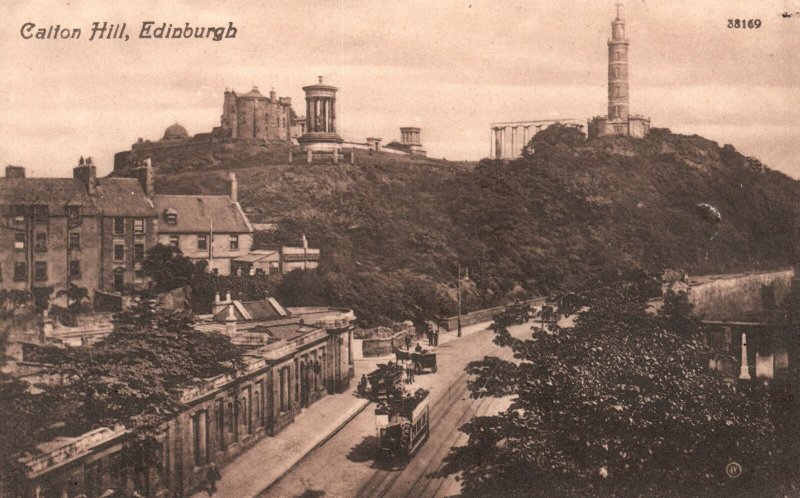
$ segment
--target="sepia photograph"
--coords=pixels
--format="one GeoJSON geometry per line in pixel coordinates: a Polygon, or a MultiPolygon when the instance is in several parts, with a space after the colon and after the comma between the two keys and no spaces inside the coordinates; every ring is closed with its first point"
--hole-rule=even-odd
{"type": "Polygon", "coordinates": [[[800,0],[169,0],[2,0],[0,9],[0,241],[0,497],[24,498],[741,497],[800,497],[800,0]]]}

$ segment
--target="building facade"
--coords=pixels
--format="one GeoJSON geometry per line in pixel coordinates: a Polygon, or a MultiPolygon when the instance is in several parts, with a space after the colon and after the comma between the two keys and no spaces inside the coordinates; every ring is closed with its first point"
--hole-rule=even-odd
{"type": "Polygon", "coordinates": [[[401,127],[400,130],[401,134],[401,138],[400,142],[393,141],[385,146],[387,148],[405,152],[413,156],[421,156],[425,157],[427,154],[422,145],[421,140],[421,129],[418,127],[401,127]]]}
{"type": "Polygon", "coordinates": [[[0,179],[0,209],[3,219],[3,229],[0,234],[0,288],[32,291],[38,288],[51,288],[56,292],[68,289],[72,286],[83,287],[90,291],[122,292],[147,285],[140,266],[146,255],[147,248],[156,243],[156,216],[152,204],[137,179],[117,178],[97,178],[95,166],[90,159],[82,159],[74,169],[72,178],[26,178],[24,168],[8,166],[5,178],[0,179]]]}
{"type": "Polygon", "coordinates": [[[621,4],[617,3],[617,17],[612,20],[612,36],[608,43],[608,115],[593,117],[588,123],[588,135],[590,139],[608,135],[625,135],[641,138],[649,134],[650,122],[649,118],[639,115],[630,115],[629,102],[628,52],[629,42],[625,34],[625,23],[620,11],[621,4]]]}
{"type": "Polygon", "coordinates": [[[213,132],[218,135],[235,139],[252,139],[268,141],[288,141],[294,136],[293,129],[298,126],[297,119],[291,105],[291,97],[277,97],[274,90],[270,91],[269,97],[263,96],[255,85],[250,92],[239,95],[233,90],[226,89],[224,99],[220,127],[213,132]]]}
{"type": "Polygon", "coordinates": [[[158,216],[158,242],[164,245],[169,245],[180,249],[184,256],[195,262],[204,261],[208,262],[208,270],[224,275],[232,274],[232,261],[249,253],[253,240],[253,228],[238,202],[238,186],[235,173],[229,175],[230,196],[196,195],[167,195],[157,194],[153,196],[153,203],[158,216]]]}
{"type": "Polygon", "coordinates": [[[39,454],[23,456],[20,461],[26,470],[26,480],[16,492],[18,496],[35,498],[85,495],[96,498],[110,490],[118,493],[135,491],[147,497],[181,497],[190,495],[204,486],[208,467],[211,463],[221,466],[263,438],[275,435],[293,422],[298,414],[326,395],[348,392],[353,375],[352,338],[352,321],[355,317],[350,310],[303,310],[289,317],[244,320],[238,315],[241,331],[235,325],[206,322],[197,327],[211,331],[229,330],[232,335],[255,346],[248,349],[246,370],[237,376],[222,375],[180,392],[181,413],[164,425],[158,439],[154,465],[134,470],[123,465],[125,441],[132,436],[122,427],[100,428],[75,438],[61,438],[39,446],[39,454]]]}

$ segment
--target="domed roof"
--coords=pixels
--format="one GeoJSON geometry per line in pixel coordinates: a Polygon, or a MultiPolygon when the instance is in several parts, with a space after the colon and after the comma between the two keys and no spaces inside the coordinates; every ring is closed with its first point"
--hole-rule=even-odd
{"type": "Polygon", "coordinates": [[[170,126],[166,129],[162,140],[176,140],[185,139],[189,138],[188,132],[185,128],[176,122],[176,123],[170,126]]]}

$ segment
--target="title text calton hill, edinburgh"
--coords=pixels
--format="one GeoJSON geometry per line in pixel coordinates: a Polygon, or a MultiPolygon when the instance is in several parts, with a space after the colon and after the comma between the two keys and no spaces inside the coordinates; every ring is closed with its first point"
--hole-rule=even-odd
{"type": "MultiPolygon", "coordinates": [[[[215,41],[220,41],[224,39],[236,38],[238,31],[233,22],[228,22],[227,26],[198,26],[187,22],[174,24],[163,22],[143,21],[138,34],[139,39],[171,40],[176,39],[209,39],[215,41]]],[[[33,22],[25,22],[20,29],[20,34],[23,39],[30,40],[80,40],[83,33],[81,28],[63,26],[59,24],[53,25],[38,25],[33,22]]],[[[117,40],[128,41],[130,37],[127,22],[115,23],[102,21],[104,22],[92,22],[87,41],[104,40],[117,40]]]]}

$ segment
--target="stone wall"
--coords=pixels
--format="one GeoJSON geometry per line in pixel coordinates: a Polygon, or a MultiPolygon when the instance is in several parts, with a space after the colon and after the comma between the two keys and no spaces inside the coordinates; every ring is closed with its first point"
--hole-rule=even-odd
{"type": "Polygon", "coordinates": [[[788,293],[794,273],[792,269],[783,270],[703,277],[697,277],[690,279],[689,301],[693,306],[693,313],[696,317],[706,320],[733,320],[746,314],[765,310],[763,299],[764,293],[761,288],[771,286],[774,292],[775,304],[780,306],[788,293]]]}
{"type": "Polygon", "coordinates": [[[401,331],[388,338],[382,338],[366,339],[362,340],[362,354],[364,358],[373,357],[377,357],[388,356],[393,354],[394,347],[404,347],[404,337],[411,331],[401,331]]]}
{"type": "MultiPolygon", "coordinates": [[[[504,310],[508,305],[503,305],[479,310],[461,315],[461,325],[464,327],[478,323],[492,321],[494,315],[504,310]]],[[[437,320],[437,324],[442,328],[448,331],[452,331],[457,329],[458,321],[458,316],[453,316],[449,317],[442,317],[437,320]]],[[[531,305],[537,306],[544,303],[544,298],[540,298],[523,302],[531,305]]]]}

